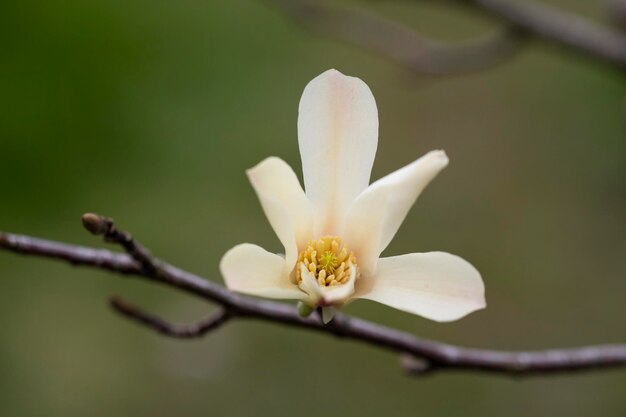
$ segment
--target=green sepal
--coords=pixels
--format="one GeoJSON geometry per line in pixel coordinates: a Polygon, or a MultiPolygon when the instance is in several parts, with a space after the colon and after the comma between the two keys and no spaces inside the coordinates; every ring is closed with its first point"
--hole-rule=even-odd
{"type": "Polygon", "coordinates": [[[299,301],[297,305],[298,312],[301,317],[308,317],[314,310],[315,312],[315,308],[310,306],[307,304],[301,301],[299,301]]]}

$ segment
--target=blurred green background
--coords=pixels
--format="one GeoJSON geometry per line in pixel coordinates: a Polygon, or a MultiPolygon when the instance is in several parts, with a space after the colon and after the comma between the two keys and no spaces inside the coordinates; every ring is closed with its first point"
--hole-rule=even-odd
{"type": "MultiPolygon", "coordinates": [[[[281,251],[243,172],[268,155],[279,155],[300,171],[296,134],[297,103],[306,82],[330,67],[364,79],[373,90],[380,112],[380,144],[372,178],[376,179],[433,149],[445,148],[452,162],[421,197],[386,254],[444,250],[463,256],[479,268],[486,283],[488,308],[452,324],[438,324],[366,301],[350,304],[347,312],[431,338],[476,347],[527,349],[626,341],[626,221],[626,151],[624,113],[625,76],[616,69],[536,41],[502,66],[478,73],[435,79],[410,73],[393,63],[354,47],[310,35],[264,1],[175,1],[35,0],[0,2],[0,229],[82,244],[102,245],[80,227],[79,216],[89,210],[109,215],[164,259],[221,283],[217,265],[224,251],[244,240],[281,251]]],[[[284,415],[403,416],[511,416],[550,415],[619,417],[626,415],[626,374],[623,370],[516,380],[484,374],[443,373],[417,380],[402,376],[397,356],[369,347],[264,323],[236,322],[199,341],[172,341],[120,318],[106,307],[107,296],[117,293],[175,321],[194,321],[214,308],[187,296],[140,281],[58,263],[0,252],[0,414],[7,416],[280,416],[284,415]]],[[[441,39],[460,39],[490,30],[496,23],[479,13],[434,1],[366,4],[368,8],[441,39]]],[[[603,2],[553,0],[555,4],[594,18],[603,16],[603,2]]]]}

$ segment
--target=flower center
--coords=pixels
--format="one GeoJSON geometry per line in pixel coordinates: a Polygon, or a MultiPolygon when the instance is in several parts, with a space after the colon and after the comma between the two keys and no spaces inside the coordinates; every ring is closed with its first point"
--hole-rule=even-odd
{"type": "Polygon", "coordinates": [[[317,240],[313,240],[309,241],[306,247],[299,255],[297,264],[295,270],[298,284],[302,283],[301,270],[302,263],[306,268],[314,277],[321,286],[332,286],[346,283],[350,277],[350,266],[356,267],[356,259],[339,237],[333,236],[324,236],[317,240]]]}

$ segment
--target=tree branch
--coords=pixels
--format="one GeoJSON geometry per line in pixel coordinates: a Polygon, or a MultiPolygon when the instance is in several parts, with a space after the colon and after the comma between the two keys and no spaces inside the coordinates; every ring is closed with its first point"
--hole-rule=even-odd
{"type": "Polygon", "coordinates": [[[232,318],[232,315],[222,308],[219,309],[214,313],[205,319],[189,325],[177,325],[164,320],[157,316],[145,312],[138,307],[118,297],[114,297],[109,300],[110,306],[117,312],[126,317],[150,328],[164,335],[176,338],[186,339],[197,338],[202,336],[209,332],[218,328],[232,318]]]}
{"type": "Polygon", "coordinates": [[[516,27],[540,37],[574,49],[594,57],[603,59],[621,67],[626,66],[626,37],[620,32],[611,28],[598,25],[589,20],[577,15],[550,6],[527,0],[459,0],[473,4],[506,21],[516,27]]]}
{"type": "Polygon", "coordinates": [[[607,5],[608,13],[610,21],[624,29],[626,28],[626,0],[609,0],[607,5]]]}
{"type": "Polygon", "coordinates": [[[343,8],[332,6],[328,3],[315,0],[267,0],[278,9],[285,13],[305,28],[322,36],[336,39],[377,53],[401,64],[413,71],[430,75],[447,75],[471,72],[494,66],[509,58],[518,51],[526,39],[526,35],[516,28],[506,28],[485,36],[456,43],[449,43],[436,41],[418,33],[409,27],[357,8],[343,8]]]}
{"type": "MultiPolygon", "coordinates": [[[[322,36],[349,43],[382,55],[416,72],[431,75],[443,75],[464,73],[489,68],[510,58],[519,51],[529,37],[535,36],[620,67],[626,66],[626,36],[618,30],[596,24],[590,20],[563,10],[527,0],[453,0],[456,2],[479,8],[502,20],[507,25],[504,29],[485,36],[454,44],[436,41],[400,23],[357,8],[336,7],[327,1],[313,0],[265,0],[307,29],[322,36]]],[[[612,7],[614,16],[620,16],[623,4],[616,2],[612,7]]]]}
{"type": "Polygon", "coordinates": [[[152,256],[149,251],[140,244],[135,241],[130,233],[117,230],[115,225],[113,219],[102,216],[92,213],[86,213],[81,218],[84,227],[90,232],[95,235],[102,235],[105,242],[114,243],[118,244],[136,261],[140,264],[147,274],[152,275],[157,274],[160,268],[159,261],[152,256]]]}
{"type": "MultiPolygon", "coordinates": [[[[251,318],[311,330],[376,346],[405,355],[404,366],[408,373],[416,375],[443,369],[480,371],[521,376],[626,366],[626,344],[593,346],[571,349],[558,349],[541,351],[511,352],[460,347],[417,337],[405,332],[342,314],[337,314],[332,322],[325,326],[316,314],[303,319],[294,307],[286,304],[258,299],[231,292],[219,285],[151,257],[155,270],[148,269],[132,256],[89,247],[77,246],[20,235],[0,232],[0,248],[21,254],[61,260],[71,263],[144,278],[178,289],[218,304],[222,308],[215,316],[191,326],[176,326],[118,299],[112,301],[113,308],[128,317],[161,333],[176,337],[195,337],[214,329],[232,318],[251,318]]],[[[135,253],[133,248],[141,247],[135,240],[127,249],[128,239],[123,238],[123,246],[131,253],[135,253]]]]}

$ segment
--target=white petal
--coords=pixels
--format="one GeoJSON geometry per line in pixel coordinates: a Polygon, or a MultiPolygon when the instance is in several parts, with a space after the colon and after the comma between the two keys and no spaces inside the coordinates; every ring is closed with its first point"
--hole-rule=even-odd
{"type": "Polygon", "coordinates": [[[316,307],[323,298],[322,287],[318,283],[314,276],[308,271],[304,264],[300,263],[300,267],[302,282],[300,283],[300,287],[303,292],[307,294],[307,297],[302,300],[312,307],[316,307]]]}
{"type": "Polygon", "coordinates": [[[450,321],[458,319],[474,311],[485,307],[484,284],[478,271],[468,262],[457,256],[442,252],[431,252],[429,253],[418,253],[379,259],[378,275],[372,280],[368,281],[370,288],[359,287],[357,298],[363,298],[379,302],[403,311],[419,315],[437,321],[450,321]]]}
{"type": "Polygon", "coordinates": [[[230,290],[247,294],[271,298],[286,299],[301,299],[306,295],[290,282],[289,275],[289,267],[282,256],[271,253],[256,245],[245,243],[236,246],[227,252],[223,257],[220,263],[220,270],[224,278],[226,285],[230,290]]]}
{"type": "Polygon", "coordinates": [[[344,284],[325,287],[322,288],[323,294],[323,298],[325,303],[336,305],[341,305],[347,302],[355,292],[355,287],[356,275],[357,269],[352,265],[350,265],[350,277],[348,281],[344,284]]]}
{"type": "Polygon", "coordinates": [[[375,274],[376,262],[380,254],[390,242],[417,198],[430,181],[447,165],[448,159],[444,151],[431,151],[416,161],[380,179],[371,185],[359,195],[350,208],[346,219],[345,238],[350,248],[358,253],[358,262],[366,276],[375,274]]]}
{"type": "Polygon", "coordinates": [[[355,292],[356,268],[351,265],[350,270],[351,274],[349,279],[345,284],[330,286],[321,286],[310,272],[306,268],[303,264],[300,264],[302,281],[299,288],[309,296],[302,300],[309,305],[314,307],[319,305],[323,306],[342,305],[346,303],[355,292]]]}
{"type": "Polygon", "coordinates": [[[315,216],[315,235],[340,234],[347,208],[358,194],[368,185],[377,146],[378,134],[378,113],[374,98],[368,86],[360,79],[346,76],[335,70],[328,70],[314,79],[306,86],[299,105],[298,136],[303,168],[306,193],[313,205],[315,216]]]}
{"type": "Polygon", "coordinates": [[[248,176],[257,194],[266,215],[271,225],[285,249],[287,264],[295,265],[299,247],[303,246],[311,239],[312,229],[312,211],[308,200],[300,184],[296,175],[288,164],[278,157],[269,157],[247,171],[248,176]]]}

